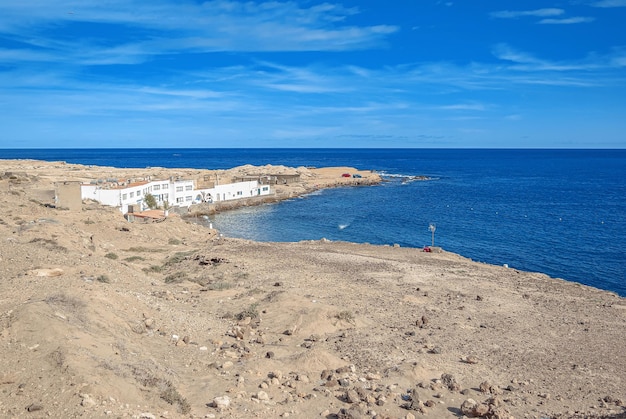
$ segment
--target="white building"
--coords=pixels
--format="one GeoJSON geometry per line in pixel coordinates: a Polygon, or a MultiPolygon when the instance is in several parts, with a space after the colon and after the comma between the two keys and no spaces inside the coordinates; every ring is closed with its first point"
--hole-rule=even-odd
{"type": "Polygon", "coordinates": [[[193,204],[204,202],[217,202],[271,194],[269,185],[261,185],[256,181],[248,181],[217,185],[212,188],[195,190],[194,180],[180,180],[170,179],[168,180],[149,180],[137,182],[101,181],[81,185],[81,199],[91,199],[109,206],[117,207],[123,214],[127,213],[130,205],[138,206],[141,210],[148,209],[144,199],[147,194],[153,195],[159,207],[166,203],[170,207],[174,206],[181,207],[188,207],[193,204]]]}

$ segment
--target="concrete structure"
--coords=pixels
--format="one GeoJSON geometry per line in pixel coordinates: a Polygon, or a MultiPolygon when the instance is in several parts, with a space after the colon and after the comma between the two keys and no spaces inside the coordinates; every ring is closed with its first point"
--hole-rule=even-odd
{"type": "Polygon", "coordinates": [[[271,191],[269,185],[259,185],[258,181],[251,181],[231,183],[220,185],[215,185],[211,188],[195,189],[195,184],[193,180],[170,179],[166,180],[148,180],[134,181],[130,179],[123,181],[110,179],[97,181],[81,185],[81,198],[94,200],[106,205],[116,207],[124,214],[129,213],[129,206],[133,206],[143,210],[149,208],[145,202],[145,197],[148,193],[154,197],[158,207],[188,207],[193,204],[205,202],[217,202],[265,195],[269,195],[271,191]]]}

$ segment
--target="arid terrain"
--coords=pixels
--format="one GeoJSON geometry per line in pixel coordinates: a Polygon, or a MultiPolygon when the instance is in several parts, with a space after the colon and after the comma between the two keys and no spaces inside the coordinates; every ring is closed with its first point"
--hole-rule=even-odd
{"type": "MultiPolygon", "coordinates": [[[[281,417],[304,418],[463,418],[626,418],[626,300],[615,294],[543,275],[479,263],[445,251],[428,253],[418,249],[338,242],[262,243],[221,237],[220,233],[174,215],[161,222],[127,222],[117,210],[86,200],[79,212],[51,206],[49,192],[57,181],[94,179],[103,176],[197,176],[193,169],[120,169],[28,161],[0,161],[0,417],[13,418],[262,418],[281,417]]],[[[278,198],[297,195],[317,188],[354,184],[354,180],[340,176],[351,168],[300,169],[301,183],[277,187],[278,198]]],[[[363,184],[378,181],[375,174],[363,171],[363,184]]]]}

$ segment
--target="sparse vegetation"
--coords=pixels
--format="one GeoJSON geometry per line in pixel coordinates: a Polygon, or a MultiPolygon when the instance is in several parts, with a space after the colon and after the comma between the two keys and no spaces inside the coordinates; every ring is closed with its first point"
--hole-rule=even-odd
{"type": "Polygon", "coordinates": [[[165,277],[164,280],[165,283],[179,283],[186,279],[187,279],[187,274],[184,272],[179,271],[173,274],[171,274],[165,277]]]}
{"type": "Polygon", "coordinates": [[[179,392],[173,384],[168,380],[156,377],[153,373],[141,367],[131,366],[135,379],[145,387],[156,387],[159,391],[159,397],[171,405],[177,405],[179,412],[185,415],[189,414],[191,410],[191,405],[179,392]]]}
{"type": "Polygon", "coordinates": [[[50,305],[59,306],[71,311],[75,311],[82,310],[86,305],[83,301],[74,297],[68,295],[64,293],[59,293],[48,296],[44,301],[50,305]]]}
{"type": "Polygon", "coordinates": [[[211,283],[207,284],[207,289],[216,291],[225,290],[233,288],[234,285],[232,283],[225,281],[219,281],[211,283]]]}
{"type": "Polygon", "coordinates": [[[144,197],[144,201],[149,208],[152,209],[156,209],[158,206],[156,199],[153,195],[148,193],[144,197]]]}
{"type": "Polygon", "coordinates": [[[163,271],[163,267],[157,265],[153,265],[147,268],[143,268],[143,271],[146,273],[159,273],[163,271]]]}
{"type": "Polygon", "coordinates": [[[95,279],[99,282],[104,283],[110,283],[110,280],[108,276],[106,275],[100,275],[95,279]]]}
{"type": "Polygon", "coordinates": [[[145,259],[145,258],[140,256],[132,256],[130,257],[126,258],[123,260],[127,262],[144,261],[145,259]]]}
{"type": "Polygon", "coordinates": [[[56,240],[51,239],[39,238],[34,238],[29,242],[32,243],[38,243],[42,245],[48,250],[52,251],[67,252],[67,248],[58,244],[56,240]]]}
{"type": "Polygon", "coordinates": [[[114,253],[110,252],[106,254],[105,253],[105,257],[109,259],[114,260],[118,259],[118,255],[114,253]]]}
{"type": "Polygon", "coordinates": [[[235,315],[236,320],[240,321],[241,320],[246,319],[244,318],[249,317],[253,319],[257,318],[259,316],[258,307],[258,303],[254,303],[245,310],[235,315]]]}
{"type": "Polygon", "coordinates": [[[137,246],[139,247],[131,247],[125,251],[133,252],[137,252],[154,253],[167,251],[165,249],[153,248],[149,248],[141,246],[137,246]]]}
{"type": "Polygon", "coordinates": [[[166,267],[174,265],[179,263],[185,260],[191,255],[197,251],[194,250],[189,250],[191,251],[182,252],[178,252],[173,255],[166,260],[164,264],[164,267],[166,267]]]}
{"type": "Polygon", "coordinates": [[[180,245],[181,243],[181,241],[175,238],[171,238],[168,240],[168,244],[171,245],[180,245]]]}
{"type": "Polygon", "coordinates": [[[189,403],[178,391],[170,381],[162,381],[159,386],[161,391],[160,396],[163,400],[172,405],[177,405],[179,412],[183,414],[187,414],[191,412],[191,407],[189,403]]]}
{"type": "Polygon", "coordinates": [[[338,313],[334,316],[338,320],[347,322],[353,324],[355,323],[355,319],[353,313],[350,311],[345,310],[338,313]]]}

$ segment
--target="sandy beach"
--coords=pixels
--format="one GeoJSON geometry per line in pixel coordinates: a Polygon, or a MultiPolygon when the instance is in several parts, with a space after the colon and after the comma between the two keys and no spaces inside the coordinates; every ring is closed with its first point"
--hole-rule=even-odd
{"type": "MultiPolygon", "coordinates": [[[[0,175],[0,417],[227,418],[270,417],[375,418],[621,418],[626,417],[626,300],[616,294],[534,273],[479,263],[445,251],[428,253],[418,249],[337,242],[262,243],[228,238],[175,214],[161,223],[127,222],[116,209],[85,201],[78,212],[56,207],[48,202],[56,181],[86,181],[109,177],[202,177],[215,171],[153,168],[122,169],[25,160],[1,160],[0,175]]],[[[257,170],[299,174],[299,182],[275,186],[275,201],[328,187],[366,185],[380,182],[380,176],[362,168],[243,167],[217,173],[226,178],[257,170]],[[359,173],[361,178],[342,177],[342,173],[359,173]]]]}

